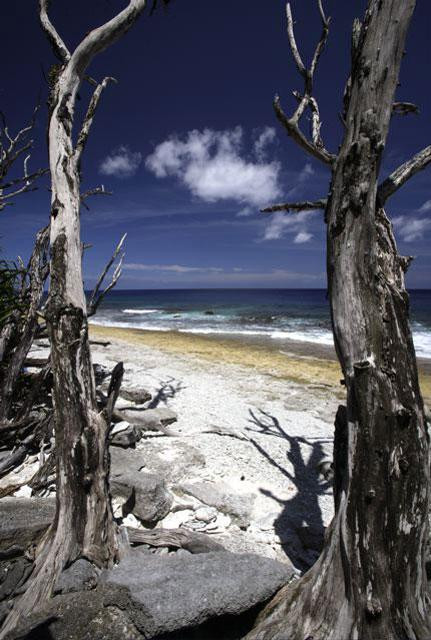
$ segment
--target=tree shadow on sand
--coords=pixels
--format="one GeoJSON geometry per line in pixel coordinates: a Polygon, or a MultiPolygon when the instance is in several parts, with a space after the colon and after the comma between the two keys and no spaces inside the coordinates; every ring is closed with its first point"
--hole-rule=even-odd
{"type": "Polygon", "coordinates": [[[161,404],[167,405],[168,401],[176,396],[180,392],[186,388],[181,380],[180,381],[174,380],[176,379],[172,377],[164,381],[160,381],[160,386],[151,400],[147,406],[148,408],[152,409],[156,408],[161,404]]]}
{"type": "Polygon", "coordinates": [[[281,438],[288,444],[286,456],[293,468],[292,472],[275,460],[262,445],[252,438],[250,440],[255,447],[269,463],[278,469],[296,488],[295,496],[287,500],[281,499],[266,489],[259,490],[283,506],[282,512],[274,520],[274,529],[286,554],[294,565],[302,571],[308,569],[316,560],[323,545],[325,529],[318,500],[319,496],[332,494],[332,483],[327,466],[323,464],[327,457],[322,445],[332,441],[328,439],[307,438],[300,436],[291,436],[275,417],[261,410],[257,413],[251,410],[249,422],[254,426],[247,427],[247,431],[266,436],[281,438]],[[301,444],[312,450],[307,458],[301,444]]]}

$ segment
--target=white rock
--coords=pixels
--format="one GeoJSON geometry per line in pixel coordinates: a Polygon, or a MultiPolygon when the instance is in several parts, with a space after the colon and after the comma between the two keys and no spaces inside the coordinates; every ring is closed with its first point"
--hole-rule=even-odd
{"type": "Polygon", "coordinates": [[[178,511],[169,513],[163,520],[159,522],[158,526],[165,528],[178,528],[193,517],[193,510],[188,509],[178,511]]]}
{"type": "Polygon", "coordinates": [[[205,523],[209,523],[216,519],[218,513],[216,509],[212,507],[206,507],[204,506],[197,509],[195,513],[195,520],[201,521],[205,523]]]}
{"type": "Polygon", "coordinates": [[[19,497],[30,498],[32,494],[32,489],[28,485],[24,485],[12,495],[16,496],[14,497],[19,497]]]}
{"type": "Polygon", "coordinates": [[[125,518],[124,517],[122,522],[123,526],[126,526],[134,528],[143,528],[139,520],[131,513],[125,518]]]}
{"type": "Polygon", "coordinates": [[[130,425],[127,421],[122,421],[115,424],[110,433],[113,435],[117,433],[121,432],[127,429],[130,425]]]}

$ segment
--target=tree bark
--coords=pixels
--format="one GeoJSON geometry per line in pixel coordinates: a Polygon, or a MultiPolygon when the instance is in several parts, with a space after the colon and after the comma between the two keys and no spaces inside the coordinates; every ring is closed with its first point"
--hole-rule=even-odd
{"type": "Polygon", "coordinates": [[[297,583],[282,590],[263,612],[248,640],[372,640],[387,638],[393,640],[428,640],[431,636],[430,601],[427,593],[424,556],[428,533],[429,485],[429,445],[423,403],[419,388],[416,360],[409,323],[409,302],[403,279],[409,261],[398,254],[390,223],[377,199],[377,183],[382,152],[385,145],[407,30],[415,5],[415,0],[369,0],[353,61],[345,138],[334,166],[329,200],[326,211],[328,284],[335,345],[347,386],[347,408],[338,413],[335,446],[335,517],[327,533],[324,551],[315,566],[297,583]]]}
{"type": "Polygon", "coordinates": [[[50,288],[46,315],[51,347],[51,363],[54,383],[53,390],[57,468],[57,506],[55,519],[38,552],[33,573],[24,596],[16,603],[3,628],[0,638],[16,625],[18,620],[36,609],[50,597],[57,578],[63,569],[82,556],[100,567],[107,567],[118,557],[120,540],[113,517],[108,488],[108,424],[97,408],[94,378],[89,345],[86,302],[83,286],[81,259],[82,255],[80,232],[80,163],[101,91],[108,84],[106,79],[97,87],[74,148],[72,133],[77,92],[92,59],[125,33],[142,13],[146,4],[146,0],[131,0],[126,8],[104,25],[88,33],[71,55],[47,16],[48,0],[40,0],[41,23],[62,63],[50,99],[51,109],[48,130],[48,141],[52,191],[51,204],[50,241],[51,245],[50,288]]]}

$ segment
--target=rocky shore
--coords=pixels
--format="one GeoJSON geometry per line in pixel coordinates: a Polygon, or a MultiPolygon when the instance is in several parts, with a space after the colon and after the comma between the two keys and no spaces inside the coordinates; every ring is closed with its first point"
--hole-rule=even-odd
{"type": "MultiPolygon", "coordinates": [[[[138,332],[92,327],[93,356],[102,394],[108,388],[107,375],[118,362],[124,362],[124,377],[110,438],[112,508],[117,521],[135,548],[112,570],[95,575],[83,558],[62,574],[56,597],[32,627],[49,630],[52,638],[102,638],[106,624],[115,629],[129,629],[122,637],[175,638],[240,638],[262,604],[285,583],[300,576],[319,556],[325,530],[333,515],[331,480],[333,419],[344,394],[337,363],[301,353],[291,354],[265,350],[260,344],[246,350],[240,345],[180,336],[180,340],[138,332]],[[82,625],[70,636],[70,619],[81,611],[82,625]],[[223,636],[220,625],[226,616],[233,618],[223,636]],[[111,606],[121,593],[125,598],[124,608],[111,606]],[[102,609],[107,614],[101,627],[95,623],[102,609]],[[46,622],[55,614],[57,623],[46,622]]],[[[31,568],[31,551],[54,517],[55,478],[39,492],[27,484],[41,466],[40,454],[27,458],[19,468],[0,478],[0,517],[0,558],[2,571],[0,614],[4,616],[31,568]]],[[[38,342],[31,356],[42,359],[48,355],[46,343],[38,342]]]]}

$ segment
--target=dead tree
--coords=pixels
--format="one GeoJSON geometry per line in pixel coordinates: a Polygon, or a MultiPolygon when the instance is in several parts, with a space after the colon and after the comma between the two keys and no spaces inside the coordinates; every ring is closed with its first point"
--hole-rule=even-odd
{"type": "MultiPolygon", "coordinates": [[[[34,249],[27,268],[22,264],[20,268],[12,269],[7,262],[1,265],[3,283],[7,280],[8,274],[12,276],[10,301],[8,313],[0,319],[0,422],[8,420],[17,380],[34,337],[38,325],[37,316],[43,293],[43,286],[48,274],[47,257],[47,249],[50,229],[46,228],[37,233],[34,249]]],[[[15,135],[11,135],[4,115],[0,112],[0,211],[12,204],[17,196],[36,189],[36,182],[48,169],[40,169],[30,174],[28,169],[33,143],[32,137],[38,108],[37,106],[29,123],[15,135]],[[17,169],[22,161],[23,167],[16,178],[17,169]]]]}
{"type": "Polygon", "coordinates": [[[49,230],[47,226],[37,234],[35,245],[28,265],[21,275],[22,284],[17,294],[15,307],[8,316],[0,331],[0,423],[9,419],[17,380],[33,341],[38,325],[38,314],[43,294],[43,288],[49,271],[48,256],[49,230]]]}
{"type": "Polygon", "coordinates": [[[80,169],[81,159],[101,95],[111,78],[97,82],[85,117],[75,143],[72,134],[77,93],[93,58],[126,33],[144,11],[146,0],[130,0],[126,8],[109,21],[87,34],[71,53],[48,17],[49,0],[40,0],[40,16],[41,24],[60,63],[51,93],[48,138],[52,193],[51,200],[50,240],[51,247],[50,288],[46,311],[47,324],[51,345],[51,363],[54,381],[55,430],[57,465],[57,509],[54,523],[38,553],[33,574],[23,597],[16,603],[3,628],[2,637],[15,626],[19,618],[34,610],[50,597],[54,583],[64,567],[83,556],[100,567],[108,567],[119,555],[119,539],[111,510],[107,479],[108,471],[107,448],[108,426],[104,416],[98,411],[88,337],[86,302],[82,282],[80,224],[80,169]]]}
{"type": "Polygon", "coordinates": [[[30,173],[28,167],[31,156],[31,149],[33,145],[33,140],[31,137],[35,124],[38,108],[37,106],[28,125],[24,127],[15,135],[10,133],[4,114],[0,112],[0,212],[8,205],[12,205],[15,197],[23,193],[35,190],[37,188],[35,183],[37,179],[47,172],[47,169],[39,169],[34,172],[30,173]],[[23,164],[22,172],[18,177],[10,178],[11,174],[21,160],[23,164]]]}
{"type": "MultiPolygon", "coordinates": [[[[313,94],[313,76],[328,34],[329,22],[318,0],[323,32],[309,69],[304,64],[295,40],[291,8],[287,5],[288,38],[295,63],[304,80],[304,92],[295,94],[299,105],[291,119],[286,116],[277,97],[274,103],[276,115],[290,136],[304,149],[331,169],[332,179],[326,205],[328,286],[335,345],[347,388],[347,407],[341,407],[337,415],[334,451],[335,473],[335,516],[327,532],[325,547],[318,561],[302,579],[280,591],[262,613],[248,640],[372,640],[387,638],[393,640],[424,640],[431,637],[430,601],[426,585],[424,553],[428,535],[429,485],[430,477],[427,429],[409,320],[409,302],[403,279],[411,258],[399,256],[390,222],[384,210],[385,203],[408,179],[431,162],[431,146],[423,150],[379,184],[381,158],[384,152],[409,22],[415,7],[415,0],[369,0],[363,21],[354,21],[351,72],[345,95],[344,140],[337,155],[326,151],[321,137],[319,108],[313,94]],[[299,128],[299,119],[307,109],[311,115],[311,135],[309,139],[299,128]]],[[[295,211],[309,206],[289,203],[275,208],[295,211]]]]}

